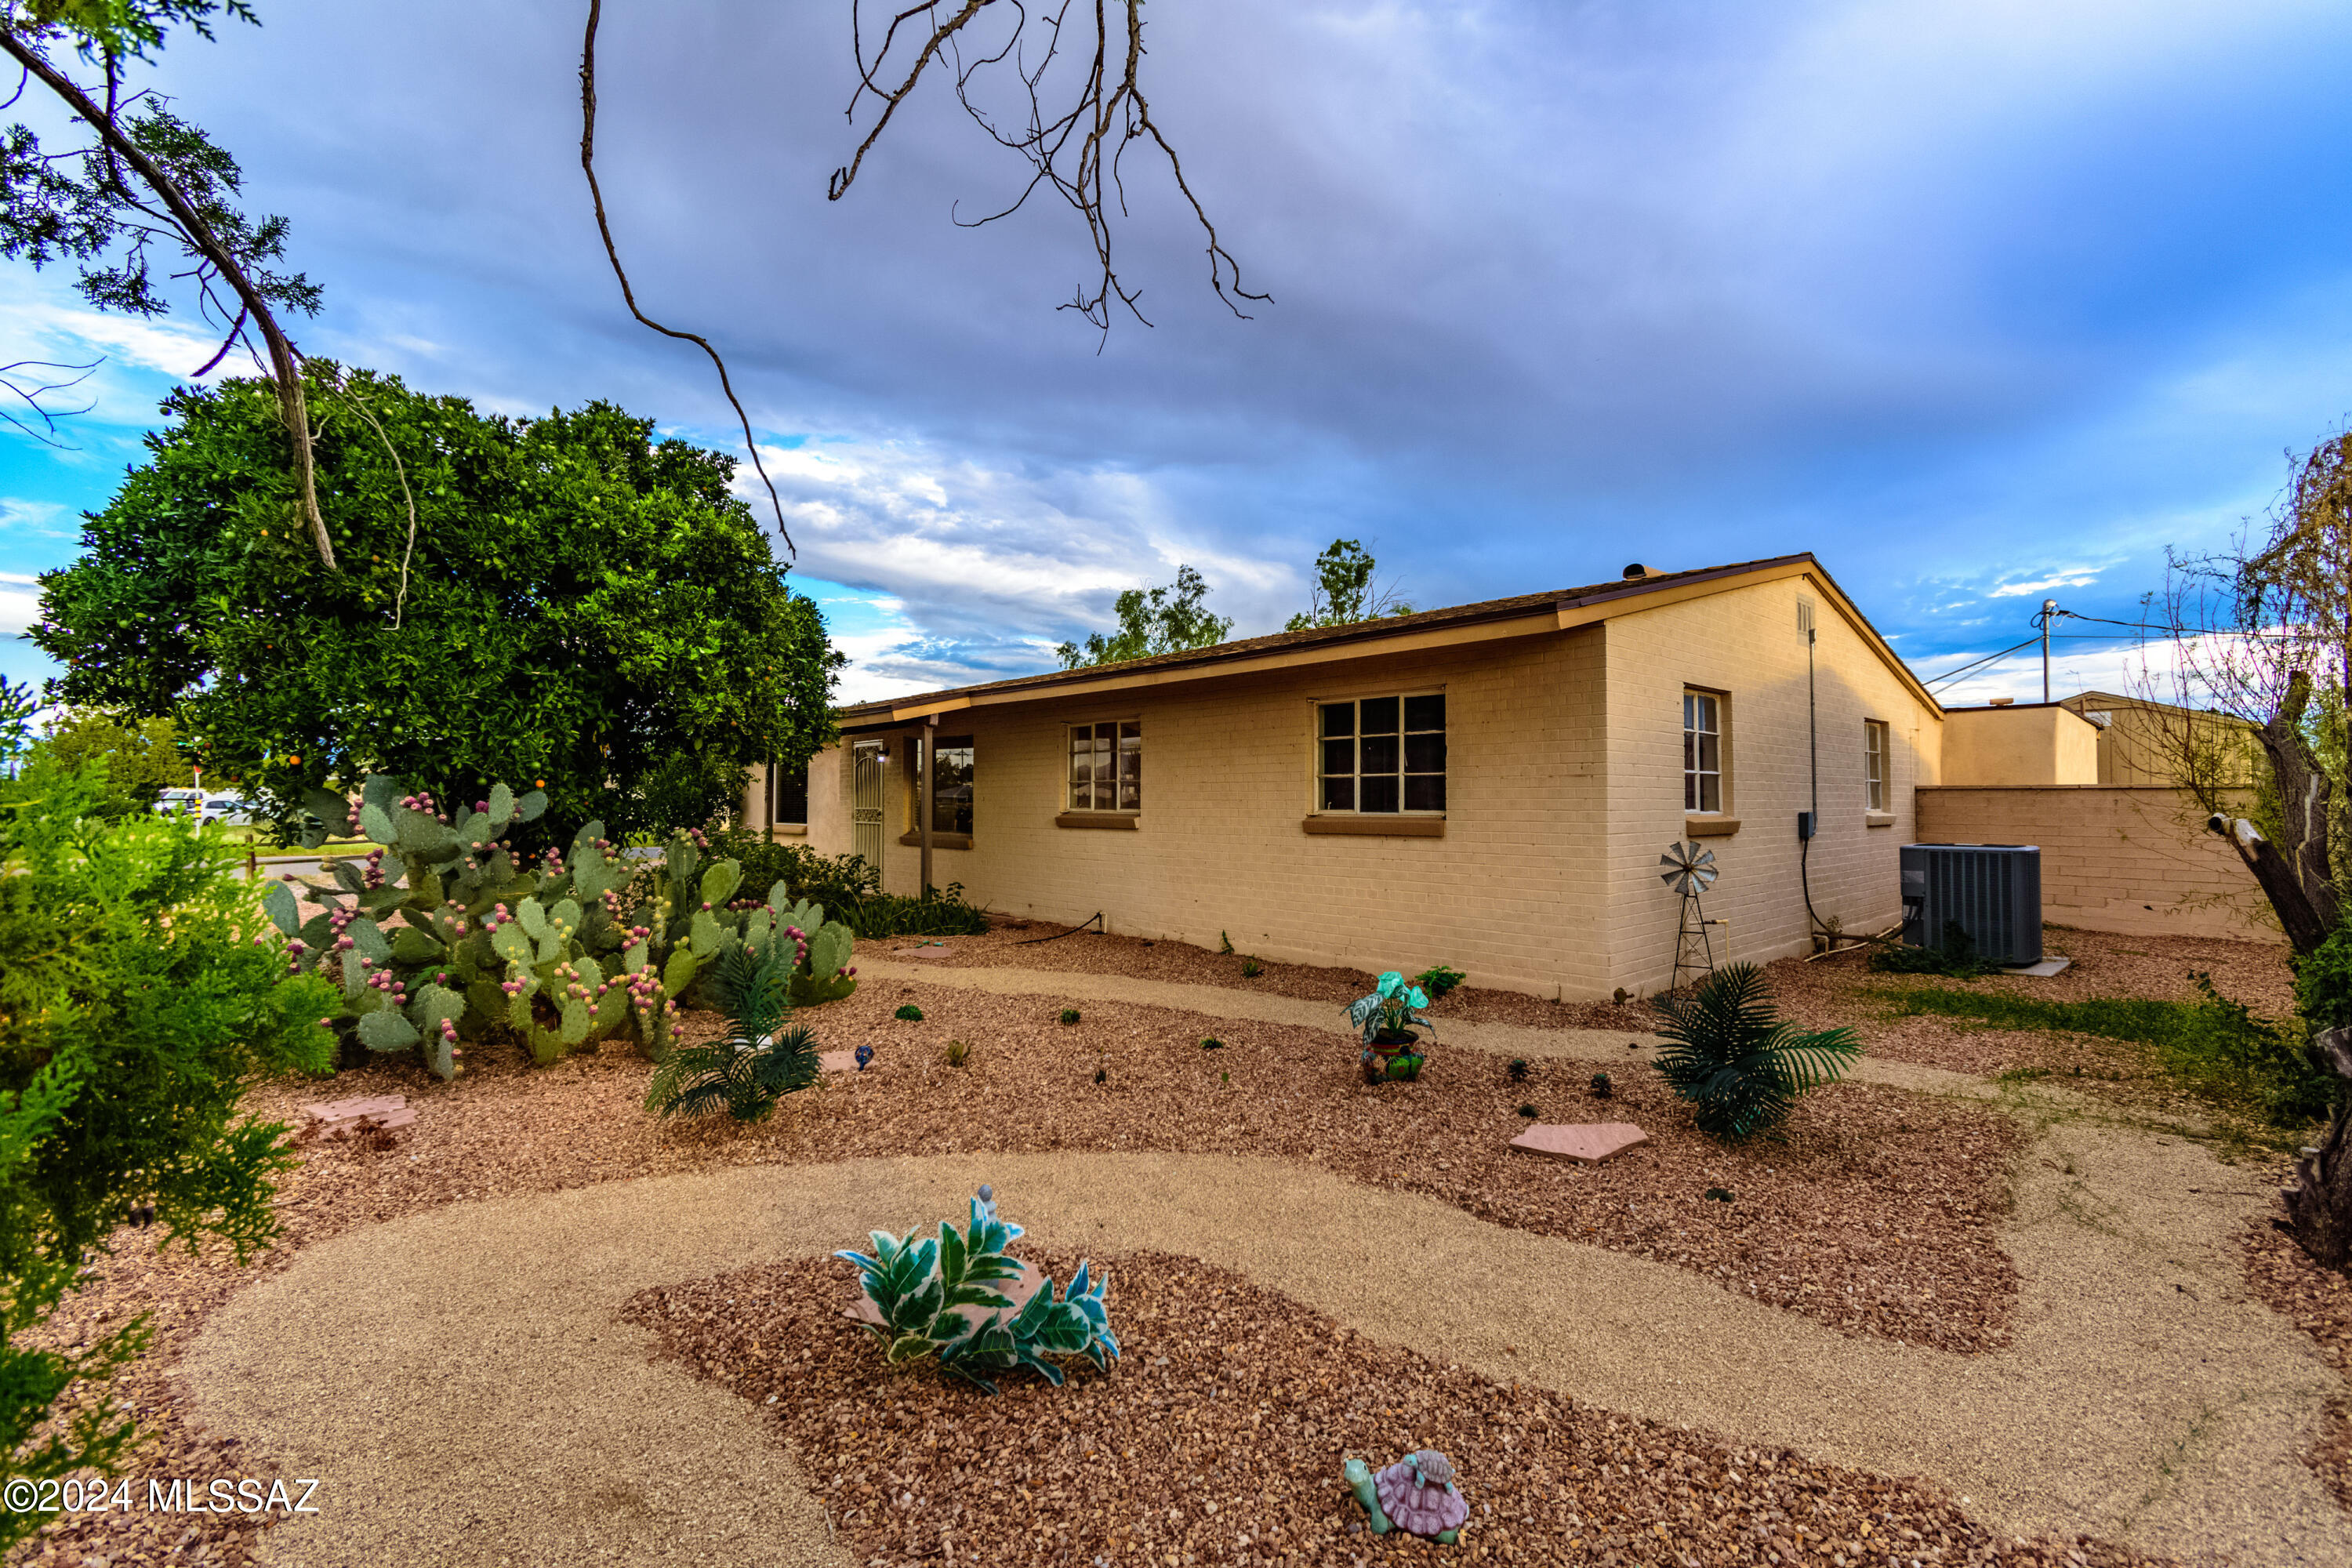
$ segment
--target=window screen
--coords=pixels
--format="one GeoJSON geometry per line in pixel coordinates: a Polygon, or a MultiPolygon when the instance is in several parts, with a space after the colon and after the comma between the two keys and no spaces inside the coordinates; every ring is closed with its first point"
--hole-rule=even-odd
{"type": "Polygon", "coordinates": [[[1446,808],[1445,697],[1436,693],[1371,698],[1318,704],[1318,811],[1329,813],[1444,812],[1446,808]]]}
{"type": "Polygon", "coordinates": [[[1070,726],[1069,810],[1140,812],[1141,746],[1139,721],[1129,720],[1070,726]]]}

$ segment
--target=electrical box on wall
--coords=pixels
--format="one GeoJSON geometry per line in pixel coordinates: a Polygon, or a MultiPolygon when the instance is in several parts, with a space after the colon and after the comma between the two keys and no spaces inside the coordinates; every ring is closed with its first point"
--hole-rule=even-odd
{"type": "Polygon", "coordinates": [[[1807,840],[1815,836],[1816,826],[1816,814],[1811,811],[1803,811],[1797,814],[1798,837],[1801,841],[1807,840]]]}

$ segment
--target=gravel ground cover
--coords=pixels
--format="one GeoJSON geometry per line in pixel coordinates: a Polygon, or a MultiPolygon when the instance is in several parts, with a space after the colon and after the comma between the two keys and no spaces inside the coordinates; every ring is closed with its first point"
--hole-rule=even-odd
{"type": "MultiPolygon", "coordinates": [[[[1060,936],[1072,929],[1046,922],[1001,919],[985,933],[934,939],[898,939],[875,942],[870,951],[886,953],[927,941],[941,943],[921,954],[925,962],[954,966],[1055,969],[1182,984],[1213,984],[1346,1005],[1372,991],[1376,974],[1349,968],[1287,964],[1258,960],[1263,973],[1245,978],[1242,971],[1252,957],[1245,952],[1225,954],[1184,942],[1087,932],[1060,936]]],[[[1439,1005],[1444,1016],[1474,1022],[1504,1023],[1547,1028],[1653,1029],[1657,1022],[1654,1013],[1640,1004],[1563,1003],[1516,992],[1465,985],[1450,992],[1439,1005]]],[[[1407,962],[1414,973],[1440,959],[1425,955],[1407,962]]]]}
{"type": "MultiPolygon", "coordinates": [[[[2315,1263],[2281,1226],[2265,1218],[2248,1228],[2245,1242],[2246,1280],[2256,1298],[2315,1339],[2324,1358],[2347,1378],[2347,1390],[2328,1404],[2319,1436],[2305,1457],[2340,1506],[2352,1512],[2352,1279],[2315,1263]]],[[[2275,1173],[2282,1185],[2290,1178],[2290,1167],[2283,1162],[2275,1173]]]]}
{"type": "MultiPolygon", "coordinates": [[[[2090,1538],[2036,1544],[1995,1537],[1937,1488],[1831,1467],[1588,1406],[1559,1394],[1496,1381],[1368,1337],[1240,1276],[1181,1257],[1146,1251],[1108,1259],[1123,1359],[1108,1375],[1079,1366],[1060,1391],[1024,1373],[992,1400],[927,1368],[890,1372],[870,1339],[839,1315],[856,1288],[850,1268],[834,1259],[794,1259],[638,1293],[625,1313],[655,1332],[657,1352],[752,1402],[808,1474],[853,1560],[875,1567],[905,1563],[1367,1564],[1455,1560],[1534,1563],[1879,1564],[2008,1563],[2115,1568],[2154,1561],[2090,1538]],[[1360,1457],[1377,1468],[1417,1447],[1437,1447],[1454,1461],[1473,1520],[1458,1550],[1369,1533],[1340,1478],[1344,1459],[1360,1457]]],[[[1033,1261],[1066,1280],[1077,1258],[1041,1249],[1033,1261]]]]}
{"type": "Polygon", "coordinates": [[[142,1431],[137,1453],[121,1472],[133,1479],[131,1506],[67,1517],[17,1547],[10,1561],[22,1563],[199,1564],[235,1568],[255,1562],[257,1547],[270,1521],[252,1514],[201,1515],[146,1510],[149,1480],[185,1479],[200,1491],[216,1478],[277,1479],[274,1468],[244,1454],[240,1440],[190,1421],[180,1407],[173,1373],[181,1352],[212,1310],[267,1266],[239,1269],[224,1247],[190,1259],[182,1250],[164,1256],[126,1234],[114,1257],[98,1259],[58,1318],[26,1342],[72,1344],[144,1311],[152,1319],[150,1350],[126,1366],[109,1386],[109,1396],[131,1405],[142,1431]]]}
{"type": "MultiPolygon", "coordinates": [[[[1782,1141],[1730,1150],[1701,1136],[1638,1051],[1612,1074],[1612,1096],[1594,1099],[1586,1065],[1534,1061],[1524,1082],[1485,1052],[1440,1052],[1419,1084],[1363,1086],[1348,1043],[1323,1032],[1121,1005],[1090,1004],[1076,1027],[1057,1024],[1058,1002],[910,984],[877,984],[808,1015],[827,1050],[875,1045],[875,1066],[787,1100],[772,1123],[742,1130],[722,1120],[660,1124],[639,1109],[648,1066],[628,1056],[582,1058],[551,1069],[474,1069],[444,1090],[406,1068],[367,1068],[336,1079],[339,1095],[406,1090],[424,1114],[392,1152],[322,1148],[288,1188],[288,1213],[307,1224],[388,1217],[427,1204],[749,1162],[833,1160],[871,1155],[1100,1149],[1251,1154],[1314,1163],[1359,1182],[1425,1194],[1495,1223],[1585,1241],[1687,1268],[1844,1331],[1969,1352],[2004,1343],[2016,1277],[1993,1232],[2008,1204],[2004,1170],[2019,1134],[1999,1113],[1869,1086],[1840,1085],[1804,1100],[1782,1141]],[[1593,1168],[1510,1152],[1526,1103],[1550,1121],[1633,1121],[1651,1141],[1593,1168]],[[973,1046],[965,1068],[944,1065],[949,1039],[973,1046]],[[910,1000],[926,1014],[920,1024],[890,1016],[910,1000]]],[[[689,1015],[688,1032],[716,1027],[707,1015],[689,1015]]]]}
{"type": "Polygon", "coordinates": [[[2283,1019],[2294,1014],[2292,982],[2284,946],[2201,938],[2136,936],[2052,927],[2045,933],[2045,952],[2073,957],[2071,967],[2054,978],[1998,975],[1969,981],[1871,973],[1858,950],[1814,962],[1781,960],[1768,970],[1786,1014],[1811,1027],[1852,1026],[1874,1055],[1986,1076],[2007,1072],[2045,1073],[2077,1087],[2149,1109],[2182,1111],[2195,1104],[2177,1095],[2144,1048],[2127,1042],[2045,1030],[2002,1030],[1933,1016],[1897,1016],[1885,994],[1916,984],[1943,985],[1981,992],[2007,992],[2057,1003],[2099,996],[2138,996],[2183,1002],[2198,999],[2192,972],[2208,972],[2221,994],[2247,1003],[2258,1016],[2283,1019]]]}
{"type": "MultiPolygon", "coordinates": [[[[133,1474],[196,1479],[259,1473],[237,1462],[235,1440],[186,1425],[170,1383],[180,1348],[217,1302],[312,1240],[444,1203],[738,1163],[983,1150],[1127,1149],[1272,1154],[1318,1163],[1360,1182],[1427,1194],[1484,1218],[1677,1265],[1849,1331],[1969,1352],[2004,1343],[2016,1278],[1991,1231],[2007,1202],[2002,1173],[2017,1134],[1993,1113],[1861,1086],[1841,1086],[1806,1102],[1784,1142],[1727,1152],[1699,1137],[1634,1051],[1607,1100],[1591,1098],[1583,1065],[1535,1061],[1523,1083],[1490,1055],[1441,1050],[1422,1084],[1369,1089],[1355,1080],[1351,1049],[1330,1033],[1090,1003],[1078,1026],[1058,1025],[1059,1003],[917,984],[877,984],[808,1016],[829,1050],[875,1044],[876,1068],[792,1099],[769,1126],[655,1122],[640,1108],[650,1065],[620,1052],[533,1070],[504,1053],[473,1053],[467,1074],[446,1086],[410,1064],[370,1066],[318,1084],[271,1084],[252,1099],[257,1113],[299,1124],[304,1101],[404,1092],[423,1119],[401,1132],[314,1146],[280,1192],[285,1243],[254,1268],[154,1251],[148,1237],[126,1233],[71,1303],[58,1333],[144,1311],[156,1315],[154,1342],[118,1388],[138,1408],[146,1437],[133,1474]],[[1653,1142],[1591,1170],[1507,1152],[1527,1103],[1552,1121],[1634,1120],[1653,1142]],[[952,1070],[939,1059],[950,1037],[974,1044],[971,1065],[952,1070]],[[924,1008],[921,1025],[890,1017],[908,1000],[924,1008]]],[[[247,1563],[259,1528],[253,1520],[135,1514],[70,1519],[36,1540],[18,1561],[247,1563]]],[[[712,1015],[688,1014],[689,1034],[715,1031],[712,1015]]]]}

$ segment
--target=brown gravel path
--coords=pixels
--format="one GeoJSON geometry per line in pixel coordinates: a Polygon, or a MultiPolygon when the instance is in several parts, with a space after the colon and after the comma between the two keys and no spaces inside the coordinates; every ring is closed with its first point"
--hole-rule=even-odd
{"type": "Polygon", "coordinates": [[[957,1155],[739,1169],[438,1208],[320,1242],[218,1311],[183,1364],[199,1414],[290,1475],[322,1477],[321,1512],[270,1531],[264,1550],[285,1563],[710,1562],[803,1565],[843,1562],[798,1465],[763,1436],[750,1406],[650,1357],[651,1336],[617,1317],[637,1290],[832,1247],[950,1211],[982,1180],[993,1180],[1039,1246],[1068,1250],[1157,1248],[1234,1269],[1369,1333],[1500,1380],[1526,1381],[1609,1409],[1792,1447],[1821,1460],[1948,1485],[1999,1529],[2025,1535],[2093,1534],[2187,1558],[2285,1565],[2352,1562],[2352,1526],[2299,1457],[2337,1379],[2293,1326],[2245,1297],[2236,1240],[2268,1194],[2253,1173],[2222,1167],[2194,1144],[2111,1129],[2061,1125],[2022,1163],[2017,1214],[2003,1237],[2025,1279],[2013,1348],[1971,1358],[1845,1336],[1666,1267],[1487,1224],[1415,1194],[1369,1189],[1314,1169],[1232,1157],[1104,1154],[957,1155]]]}

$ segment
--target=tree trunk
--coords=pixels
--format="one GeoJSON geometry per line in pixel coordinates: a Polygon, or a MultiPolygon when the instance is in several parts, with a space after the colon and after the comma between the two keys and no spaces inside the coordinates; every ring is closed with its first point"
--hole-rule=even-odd
{"type": "MultiPolygon", "coordinates": [[[[2304,1250],[2323,1266],[2341,1269],[2352,1261],[2352,1100],[2348,1100],[2334,1117],[2315,1153],[2305,1156],[2296,1165],[2297,1184],[2282,1191],[2294,1236],[2304,1250]]],[[[2338,1075],[2352,1081],[2352,1029],[2337,1028],[2319,1032],[2312,1040],[2338,1075]]]]}
{"type": "Polygon", "coordinates": [[[2340,911],[2330,864],[2328,826],[2331,800],[2331,784],[2312,753],[2300,725],[2312,696],[2312,682],[2306,671],[2293,672],[2284,699],[2260,733],[2280,798],[2279,851],[2318,932],[2307,944],[2289,913],[2259,866],[2257,869],[2298,953],[2310,952],[2337,926],[2340,911]]]}

